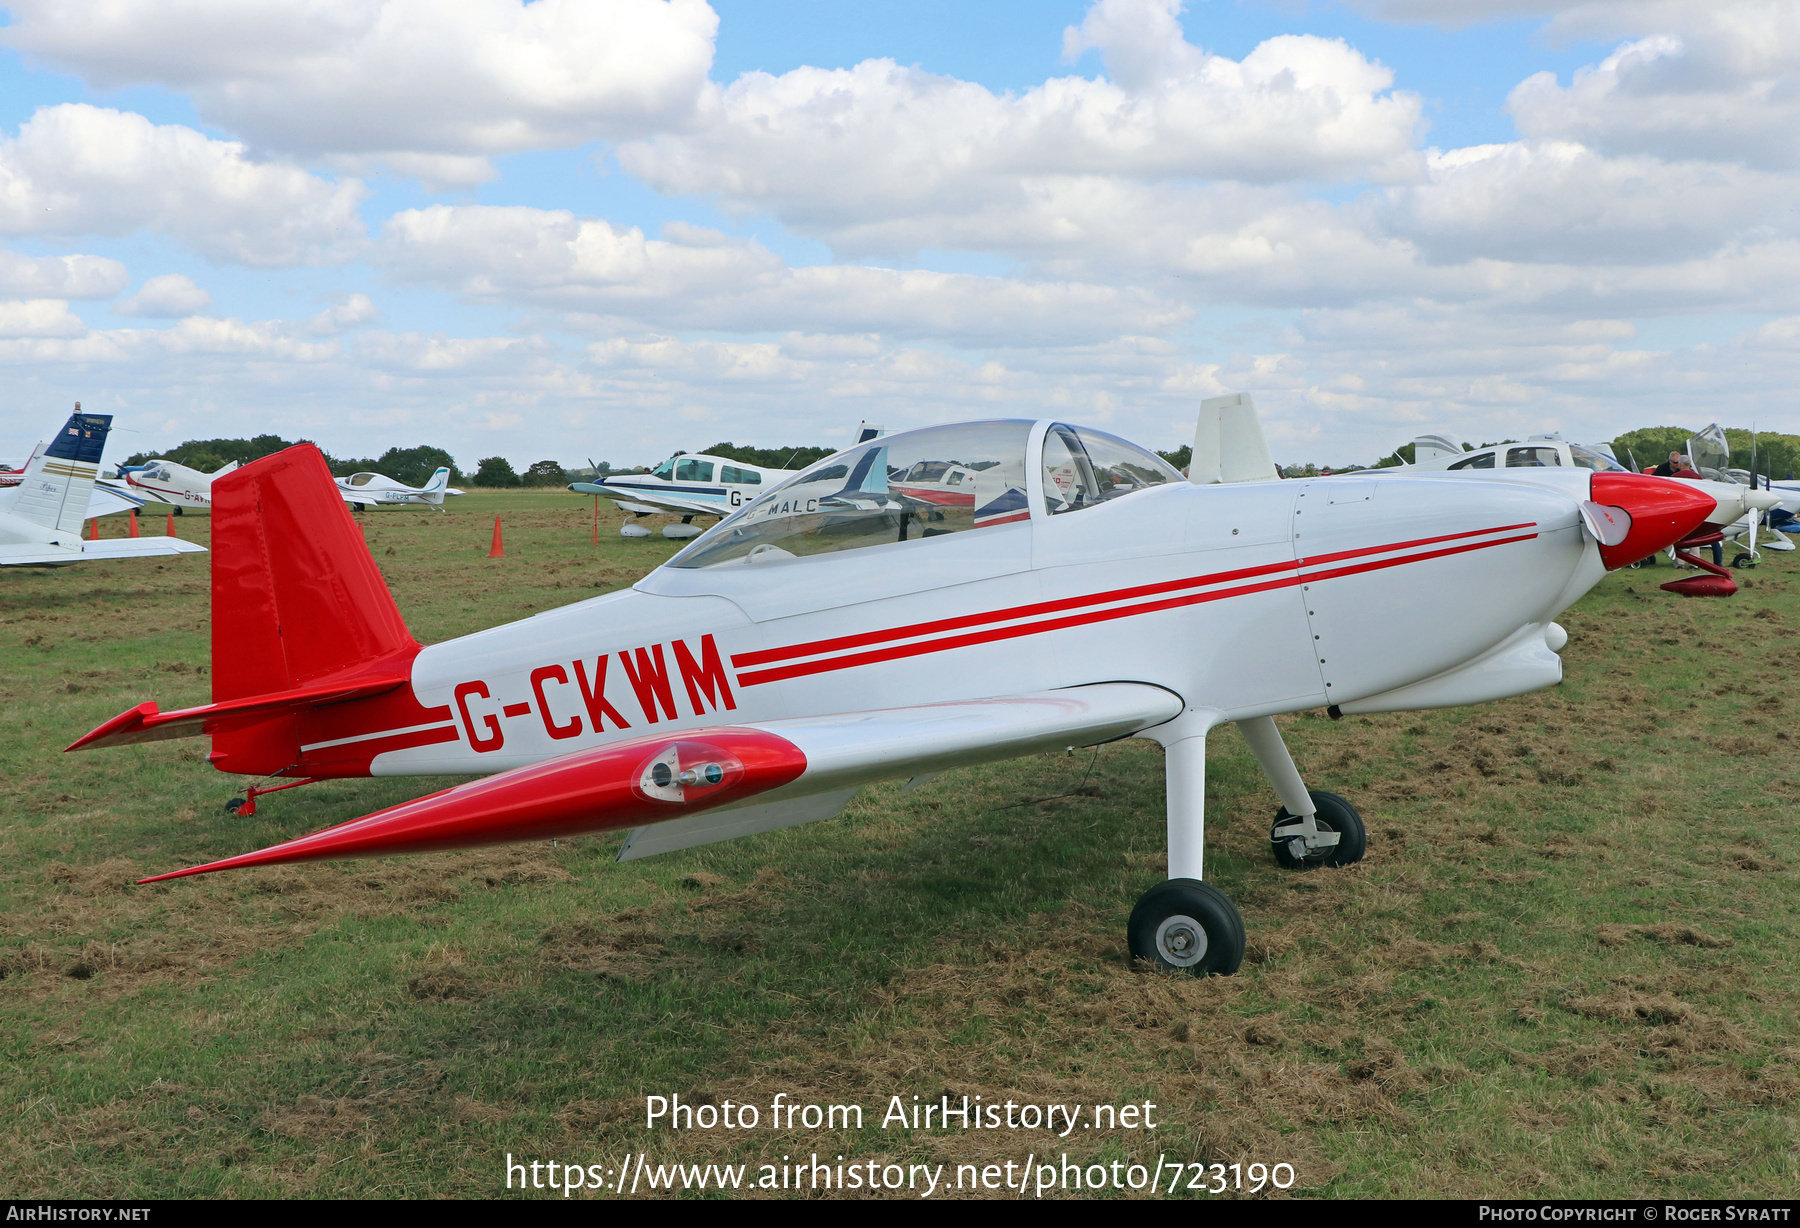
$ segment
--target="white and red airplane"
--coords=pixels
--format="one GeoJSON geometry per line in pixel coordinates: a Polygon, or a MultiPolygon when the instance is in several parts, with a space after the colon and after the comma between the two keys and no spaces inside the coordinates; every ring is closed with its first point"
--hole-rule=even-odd
{"type": "Polygon", "coordinates": [[[158,458],[122,472],[125,482],[148,498],[172,506],[178,513],[187,508],[206,509],[211,505],[211,485],[216,479],[236,470],[240,466],[234,461],[209,474],[170,460],[158,458]]]}
{"type": "Polygon", "coordinates": [[[1565,632],[1552,620],[1605,574],[1688,534],[1716,505],[1689,482],[1569,467],[1518,469],[1478,483],[1440,474],[1278,481],[1248,396],[1204,403],[1188,481],[1149,450],[1108,434],[1051,421],[989,421],[925,428],[860,443],[762,495],[631,588],[426,648],[412,639],[315,449],[304,444],[246,466],[214,486],[213,703],[167,714],[145,702],[80,738],[70,750],[208,733],[217,769],[288,780],[419,774],[481,774],[486,777],[265,849],[145,880],[278,863],[459,848],[630,828],[624,859],[833,816],[866,783],[1137,735],[1165,748],[1169,878],[1139,899],[1127,927],[1131,952],[1166,968],[1229,974],[1244,954],[1244,924],[1231,900],[1203,879],[1206,735],[1226,722],[1241,729],[1281,801],[1270,845],[1283,866],[1344,865],[1363,856],[1366,832],[1353,805],[1304,786],[1272,717],[1324,706],[1334,715],[1477,704],[1558,683],[1565,632]],[[976,500],[926,504],[895,486],[920,465],[953,464],[975,474],[976,500]],[[1021,514],[982,518],[981,509],[1003,500],[1021,514]]]}

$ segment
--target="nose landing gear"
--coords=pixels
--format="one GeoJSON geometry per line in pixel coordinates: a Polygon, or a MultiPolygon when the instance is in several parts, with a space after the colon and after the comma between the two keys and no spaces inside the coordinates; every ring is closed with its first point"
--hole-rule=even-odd
{"type": "Polygon", "coordinates": [[[1361,860],[1366,850],[1366,832],[1358,812],[1341,795],[1313,790],[1308,796],[1316,810],[1310,815],[1294,816],[1284,805],[1277,813],[1269,835],[1276,861],[1287,869],[1308,869],[1323,865],[1342,866],[1361,860]]]}

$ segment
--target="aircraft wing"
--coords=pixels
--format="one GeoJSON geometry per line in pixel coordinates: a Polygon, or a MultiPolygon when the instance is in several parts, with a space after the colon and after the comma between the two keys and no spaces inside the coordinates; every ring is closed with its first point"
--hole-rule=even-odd
{"type": "Polygon", "coordinates": [[[863,785],[881,779],[925,775],[961,766],[1116,740],[1174,719],[1184,708],[1182,697],[1152,684],[1116,682],[987,699],[669,731],[597,746],[483,778],[259,851],[162,876],[166,878],[256,865],[465,847],[629,828],[648,829],[634,832],[627,850],[635,857],[830,817],[863,785]]]}
{"type": "Polygon", "coordinates": [[[1112,683],[1009,697],[758,723],[753,727],[780,735],[801,749],[807,766],[800,779],[753,801],[633,829],[618,859],[628,860],[829,818],[841,812],[863,785],[885,778],[934,776],[951,768],[1116,740],[1171,719],[1183,710],[1181,698],[1159,687],[1136,683],[1112,683]]]}
{"type": "Polygon", "coordinates": [[[642,490],[635,490],[628,496],[621,498],[621,492],[614,490],[607,494],[622,510],[637,511],[646,506],[654,513],[722,515],[729,509],[723,509],[716,505],[674,493],[657,492],[653,494],[642,490]]]}
{"type": "Polygon", "coordinates": [[[96,541],[84,540],[79,548],[28,544],[0,545],[0,566],[39,565],[60,565],[91,561],[137,557],[166,556],[188,553],[206,552],[206,547],[182,539],[164,536],[146,536],[137,538],[119,538],[96,541]]]}
{"type": "Polygon", "coordinates": [[[673,491],[653,491],[634,486],[628,490],[599,483],[575,482],[567,487],[576,493],[598,495],[611,499],[621,510],[639,514],[667,514],[724,516],[729,509],[673,491]]]}

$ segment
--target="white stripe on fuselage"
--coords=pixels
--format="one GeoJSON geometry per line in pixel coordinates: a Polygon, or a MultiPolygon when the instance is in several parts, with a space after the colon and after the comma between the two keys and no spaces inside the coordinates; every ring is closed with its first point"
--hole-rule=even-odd
{"type": "Polygon", "coordinates": [[[383,738],[448,727],[454,728],[457,723],[453,720],[449,720],[393,729],[389,729],[301,746],[302,753],[383,738]]]}

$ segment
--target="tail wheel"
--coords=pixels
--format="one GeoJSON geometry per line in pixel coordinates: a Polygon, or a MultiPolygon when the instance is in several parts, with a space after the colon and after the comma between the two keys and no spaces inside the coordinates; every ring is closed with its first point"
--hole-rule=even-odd
{"type": "Polygon", "coordinates": [[[224,804],[225,811],[229,814],[236,815],[246,802],[244,798],[233,797],[224,804]]]}
{"type": "Polygon", "coordinates": [[[1128,924],[1128,942],[1132,956],[1165,971],[1182,972],[1197,976],[1234,974],[1242,963],[1246,942],[1243,919],[1227,895],[1209,884],[1193,879],[1169,879],[1148,891],[1137,901],[1128,924]]]}
{"type": "Polygon", "coordinates": [[[1316,810],[1315,821],[1319,830],[1338,833],[1339,839],[1336,844],[1302,854],[1294,848],[1301,820],[1282,807],[1276,814],[1270,836],[1277,863],[1288,869],[1308,869],[1324,865],[1341,866],[1360,861],[1366,853],[1366,832],[1359,813],[1348,801],[1336,794],[1320,791],[1308,791],[1316,810]]]}

